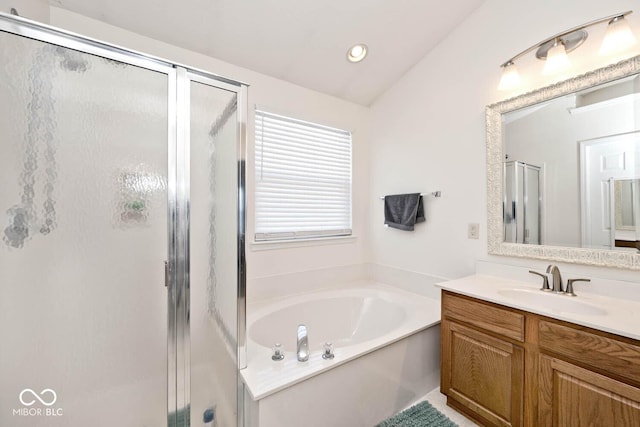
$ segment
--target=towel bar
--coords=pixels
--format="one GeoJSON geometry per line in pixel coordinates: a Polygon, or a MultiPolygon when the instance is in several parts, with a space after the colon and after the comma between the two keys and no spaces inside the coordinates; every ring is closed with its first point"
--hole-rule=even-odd
{"type": "MultiPolygon", "coordinates": [[[[430,195],[437,198],[442,196],[442,192],[440,191],[436,191],[428,194],[422,193],[420,193],[421,196],[430,195]]],[[[380,196],[379,198],[382,200],[386,199],[385,198],[385,196],[380,196]]]]}

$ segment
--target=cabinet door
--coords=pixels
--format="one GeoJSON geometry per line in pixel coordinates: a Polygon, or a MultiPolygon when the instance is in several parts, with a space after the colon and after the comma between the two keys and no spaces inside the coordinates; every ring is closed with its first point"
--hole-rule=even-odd
{"type": "Polygon", "coordinates": [[[539,425],[568,427],[575,426],[595,426],[636,427],[640,425],[640,389],[628,385],[607,377],[548,356],[540,355],[539,425]]]}
{"type": "Polygon", "coordinates": [[[521,347],[445,319],[442,324],[442,364],[441,391],[448,396],[448,404],[469,415],[478,417],[485,424],[499,426],[521,426],[523,418],[523,368],[524,352],[521,347]]]}

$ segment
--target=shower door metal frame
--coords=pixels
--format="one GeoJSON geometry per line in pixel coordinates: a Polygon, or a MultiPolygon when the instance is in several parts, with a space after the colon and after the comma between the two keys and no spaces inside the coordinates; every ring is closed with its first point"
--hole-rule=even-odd
{"type": "MultiPolygon", "coordinates": [[[[189,326],[190,316],[190,283],[188,266],[190,265],[189,219],[190,213],[190,100],[190,83],[195,82],[235,93],[237,102],[236,156],[237,160],[237,180],[238,190],[236,195],[237,211],[237,308],[236,354],[238,370],[246,367],[246,260],[245,251],[246,215],[246,182],[245,177],[246,149],[247,99],[247,85],[230,84],[217,78],[209,73],[189,68],[177,67],[177,100],[178,110],[176,158],[179,172],[177,176],[177,205],[178,221],[183,223],[186,233],[178,235],[175,247],[178,253],[183,254],[185,258],[177,257],[176,271],[178,275],[178,281],[184,284],[176,294],[177,337],[185,343],[176,349],[176,367],[186,374],[182,377],[184,394],[178,396],[178,407],[187,408],[190,404],[190,330],[189,326]]],[[[238,377],[237,386],[237,426],[244,427],[244,391],[242,382],[238,377]]]]}
{"type": "MultiPolygon", "coordinates": [[[[177,411],[190,407],[189,312],[189,190],[190,150],[188,136],[185,132],[188,118],[183,109],[177,108],[185,99],[185,87],[188,83],[189,76],[206,80],[206,84],[236,93],[238,102],[237,129],[238,185],[237,200],[238,230],[237,237],[238,263],[237,268],[237,352],[238,370],[246,366],[246,259],[245,254],[246,208],[246,184],[245,171],[247,127],[247,85],[215,74],[83,36],[24,18],[0,12],[0,31],[114,60],[167,75],[168,112],[167,173],[167,284],[167,349],[167,424],[173,415],[174,425],[177,427],[177,411]]],[[[244,426],[243,391],[239,380],[237,418],[239,427],[244,426]]],[[[162,290],[162,283],[157,287],[162,290]]]]}
{"type": "MultiPolygon", "coordinates": [[[[190,122],[190,82],[194,81],[213,87],[235,93],[237,98],[237,118],[236,149],[238,165],[237,186],[237,275],[237,373],[239,377],[239,369],[246,368],[246,258],[245,254],[246,210],[246,185],[244,164],[246,160],[247,85],[217,76],[207,72],[188,67],[175,65],[175,96],[170,97],[175,103],[176,112],[175,145],[170,146],[170,159],[172,152],[175,157],[173,173],[171,182],[175,184],[174,195],[175,206],[169,208],[171,219],[170,223],[176,226],[168,233],[171,239],[169,247],[175,264],[169,263],[170,284],[169,301],[169,315],[174,316],[175,322],[169,321],[169,325],[176,329],[170,332],[169,346],[174,345],[169,353],[169,376],[173,371],[176,375],[175,387],[169,387],[169,392],[175,391],[175,400],[169,395],[170,401],[176,401],[176,409],[173,413],[190,408],[190,270],[190,122]]],[[[237,382],[237,427],[244,427],[244,395],[241,380],[237,382]]]]}

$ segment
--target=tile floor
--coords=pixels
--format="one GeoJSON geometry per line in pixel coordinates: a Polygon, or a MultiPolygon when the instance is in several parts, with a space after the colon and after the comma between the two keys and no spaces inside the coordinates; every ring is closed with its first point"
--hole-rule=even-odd
{"type": "Polygon", "coordinates": [[[427,400],[429,403],[454,422],[460,427],[478,427],[478,425],[453,409],[446,405],[446,396],[440,392],[439,387],[430,392],[423,398],[418,400],[420,401],[427,400]]]}

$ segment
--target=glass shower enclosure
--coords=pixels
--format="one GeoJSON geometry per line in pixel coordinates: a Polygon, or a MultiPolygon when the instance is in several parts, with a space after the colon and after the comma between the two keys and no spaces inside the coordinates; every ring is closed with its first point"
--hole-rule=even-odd
{"type": "Polygon", "coordinates": [[[504,241],[511,243],[533,244],[537,245],[542,244],[541,197],[541,167],[518,161],[506,161],[504,165],[504,196],[503,205],[504,241]]]}
{"type": "Polygon", "coordinates": [[[237,372],[244,362],[245,271],[244,246],[244,188],[246,85],[172,63],[53,29],[16,17],[0,14],[0,351],[0,425],[5,426],[230,426],[243,425],[242,395],[237,372]]]}

